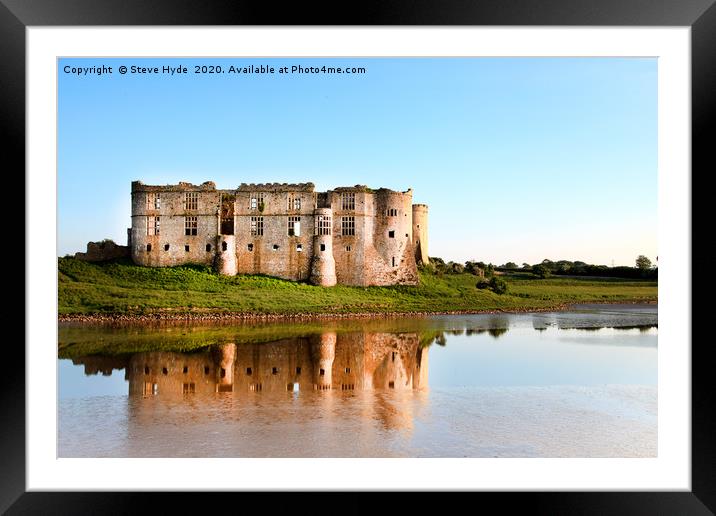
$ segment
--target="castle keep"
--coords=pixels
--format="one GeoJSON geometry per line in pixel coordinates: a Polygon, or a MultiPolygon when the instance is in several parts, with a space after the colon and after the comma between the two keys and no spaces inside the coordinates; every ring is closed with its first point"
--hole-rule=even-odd
{"type": "Polygon", "coordinates": [[[264,274],[297,281],[307,280],[316,285],[329,286],[337,284],[365,286],[374,285],[417,284],[417,264],[428,262],[427,245],[427,205],[412,203],[412,190],[398,192],[382,188],[375,190],[363,186],[341,187],[325,192],[315,192],[313,183],[289,184],[241,184],[236,190],[217,190],[213,181],[196,185],[181,182],[177,185],[151,186],[135,180],[132,184],[132,226],[129,232],[129,245],[133,261],[139,265],[160,267],[193,263],[211,265],[222,275],[264,274]]]}

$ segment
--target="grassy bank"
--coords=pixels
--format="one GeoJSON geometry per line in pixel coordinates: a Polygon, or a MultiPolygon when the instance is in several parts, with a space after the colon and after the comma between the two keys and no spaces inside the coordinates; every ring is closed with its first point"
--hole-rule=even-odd
{"type": "Polygon", "coordinates": [[[515,311],[555,307],[567,303],[592,302],[652,302],[657,300],[657,283],[653,281],[620,280],[609,278],[554,278],[540,279],[520,274],[502,276],[508,283],[508,293],[501,295],[475,288],[476,276],[469,274],[447,274],[440,276],[422,272],[419,286],[365,287],[340,286],[325,288],[268,277],[241,275],[230,277],[217,276],[209,267],[191,266],[164,268],[143,268],[125,261],[97,264],[84,262],[70,258],[59,258],[58,263],[59,314],[117,314],[136,315],[162,313],[193,314],[235,312],[286,315],[326,313],[344,314],[476,311],[515,311]]]}

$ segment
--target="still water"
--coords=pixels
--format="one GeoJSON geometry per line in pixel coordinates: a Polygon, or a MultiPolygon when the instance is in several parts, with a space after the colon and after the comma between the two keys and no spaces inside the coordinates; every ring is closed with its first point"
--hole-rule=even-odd
{"type": "Polygon", "coordinates": [[[577,305],[567,312],[520,314],[490,314],[308,323],[258,324],[168,325],[149,327],[84,327],[62,324],[59,330],[59,457],[656,457],[657,447],[657,307],[653,305],[577,305]]]}

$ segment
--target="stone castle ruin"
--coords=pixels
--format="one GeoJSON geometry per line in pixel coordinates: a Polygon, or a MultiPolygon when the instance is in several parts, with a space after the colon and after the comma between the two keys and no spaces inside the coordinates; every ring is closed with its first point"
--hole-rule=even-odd
{"type": "Polygon", "coordinates": [[[177,185],[151,186],[135,180],[132,184],[132,224],[128,237],[132,260],[138,265],[160,267],[193,263],[211,265],[222,275],[262,274],[324,286],[339,284],[360,286],[406,284],[417,284],[417,265],[428,262],[427,238],[428,208],[425,204],[412,204],[412,190],[398,192],[382,188],[375,190],[363,186],[341,187],[325,192],[315,192],[313,183],[287,184],[241,184],[236,190],[217,190],[213,181],[197,185],[181,182],[177,185]]]}

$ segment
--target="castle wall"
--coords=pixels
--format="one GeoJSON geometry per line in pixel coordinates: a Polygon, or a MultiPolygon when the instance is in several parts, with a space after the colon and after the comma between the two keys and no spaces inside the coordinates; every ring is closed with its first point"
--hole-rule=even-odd
{"type": "Polygon", "coordinates": [[[111,260],[119,258],[130,257],[130,246],[121,246],[111,241],[105,241],[101,242],[88,242],[86,253],[75,253],[74,258],[85,261],[94,262],[98,262],[111,260]]]}
{"type": "MultiPolygon", "coordinates": [[[[132,216],[131,251],[134,262],[140,265],[151,266],[171,266],[192,263],[212,265],[214,261],[216,242],[218,231],[218,212],[220,201],[220,192],[214,189],[197,187],[193,185],[186,187],[151,187],[133,184],[132,199],[132,216]],[[148,235],[148,217],[159,217],[159,235],[148,235]],[[197,198],[196,209],[185,209],[186,192],[196,192],[197,198]],[[186,235],[186,217],[196,217],[196,234],[186,235]],[[147,204],[148,194],[160,196],[159,208],[147,204]]],[[[151,226],[154,219],[149,219],[151,226]]]]}
{"type": "Polygon", "coordinates": [[[328,192],[328,198],[333,210],[333,254],[335,261],[335,268],[337,283],[348,285],[369,285],[365,267],[366,243],[372,241],[373,223],[373,194],[353,188],[346,188],[328,192]],[[341,193],[352,193],[354,197],[354,209],[343,209],[341,193]],[[354,235],[344,235],[343,224],[344,217],[353,217],[354,229],[354,235]]]}
{"type": "Polygon", "coordinates": [[[236,192],[235,221],[236,248],[238,272],[248,274],[264,274],[292,280],[305,280],[309,279],[313,242],[313,213],[314,199],[312,189],[308,191],[284,191],[259,187],[252,190],[250,186],[244,191],[240,190],[236,192]],[[300,235],[289,235],[289,217],[298,218],[299,227],[300,235]],[[262,224],[262,235],[252,235],[252,218],[256,218],[257,227],[262,224]],[[296,199],[301,204],[294,209],[296,199]],[[288,200],[292,201],[290,210],[288,200]],[[258,203],[259,199],[263,199],[263,203],[258,203]]]}

